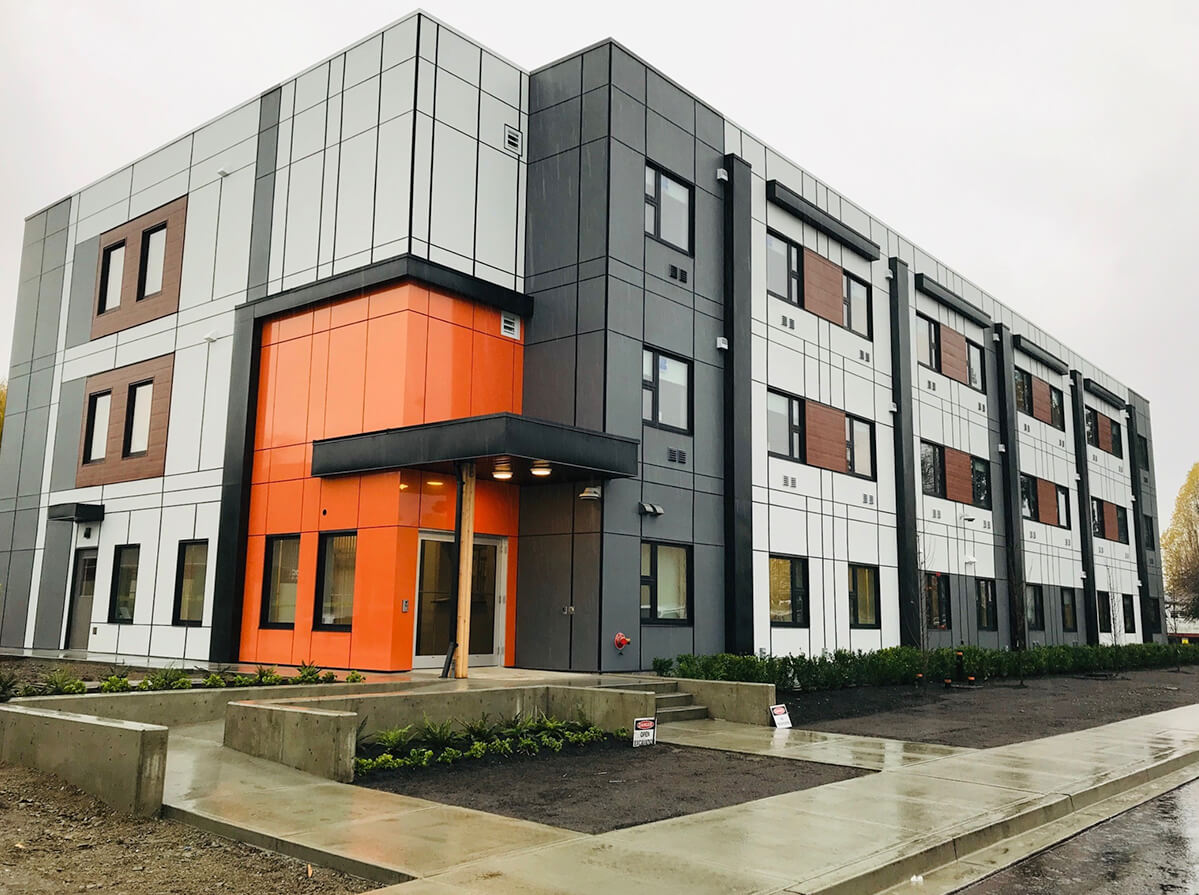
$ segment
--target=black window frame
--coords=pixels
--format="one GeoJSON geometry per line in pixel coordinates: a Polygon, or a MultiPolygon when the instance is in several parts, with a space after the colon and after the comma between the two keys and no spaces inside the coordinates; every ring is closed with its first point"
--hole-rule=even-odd
{"type": "Polygon", "coordinates": [[[1091,514],[1092,536],[1107,540],[1105,516],[1103,502],[1100,498],[1091,497],[1091,514]]]}
{"type": "Polygon", "coordinates": [[[1147,437],[1143,435],[1137,434],[1137,465],[1139,469],[1148,471],[1150,467],[1149,454],[1149,446],[1147,437]]]}
{"type": "Polygon", "coordinates": [[[1078,633],[1078,613],[1077,590],[1072,587],[1062,587],[1061,592],[1061,616],[1063,632],[1068,633],[1078,633]],[[1070,608],[1070,619],[1068,623],[1066,611],[1067,604],[1070,608]],[[1069,594],[1069,600],[1066,599],[1069,594]]]}
{"type": "Polygon", "coordinates": [[[1033,385],[1031,372],[1015,366],[1014,371],[1014,383],[1013,395],[1018,411],[1030,416],[1034,415],[1033,385]]]}
{"type": "Polygon", "coordinates": [[[203,591],[207,588],[208,570],[208,539],[186,539],[179,541],[178,545],[175,582],[172,615],[172,626],[194,627],[201,626],[203,620],[204,600],[203,591]],[[203,545],[205,549],[204,584],[201,589],[200,618],[194,620],[182,618],[183,577],[187,548],[203,545]]]}
{"type": "Polygon", "coordinates": [[[650,575],[640,575],[640,586],[650,586],[650,619],[640,618],[640,624],[644,626],[657,626],[688,627],[693,625],[694,611],[694,590],[693,583],[694,569],[692,545],[668,541],[646,539],[642,538],[639,546],[650,546],[650,575]],[[684,551],[686,566],[685,574],[686,598],[686,619],[658,618],[658,548],[663,547],[678,548],[684,551]]]}
{"type": "Polygon", "coordinates": [[[1029,583],[1025,585],[1025,601],[1026,623],[1029,631],[1045,632],[1044,588],[1041,584],[1029,583]]]}
{"type": "Polygon", "coordinates": [[[767,239],[774,239],[782,243],[787,249],[787,269],[788,289],[790,294],[782,295],[770,289],[769,268],[769,246],[767,250],[767,294],[780,299],[798,307],[803,307],[803,269],[802,248],[796,243],[774,230],[767,229],[767,239]]]}
{"type": "Polygon", "coordinates": [[[302,534],[290,533],[269,535],[265,538],[261,592],[259,629],[291,630],[295,628],[295,613],[299,608],[299,568],[301,560],[302,544],[302,534]],[[289,622],[273,622],[268,620],[269,610],[270,582],[270,575],[272,552],[275,543],[294,539],[297,543],[297,596],[296,605],[293,610],[293,620],[289,622]]]}
{"type": "Polygon", "coordinates": [[[1097,591],[1097,622],[1099,633],[1113,633],[1113,623],[1110,591],[1097,591]]]}
{"type": "Polygon", "coordinates": [[[1055,492],[1058,503],[1058,527],[1069,529],[1071,525],[1070,498],[1070,490],[1064,486],[1055,484],[1055,492]],[[1063,508],[1065,517],[1063,522],[1063,508]]]}
{"type": "Polygon", "coordinates": [[[1115,541],[1126,545],[1130,543],[1130,534],[1128,522],[1128,515],[1127,508],[1115,504],[1116,526],[1115,541]]]}
{"type": "Polygon", "coordinates": [[[143,231],[141,237],[141,249],[140,253],[137,292],[135,296],[135,301],[141,301],[147,298],[152,298],[161,294],[165,284],[166,238],[164,234],[164,243],[163,256],[164,270],[163,283],[157,291],[149,294],[145,293],[146,278],[149,260],[148,253],[150,239],[155,233],[167,231],[168,222],[164,221],[143,231]]]}
{"type": "Polygon", "coordinates": [[[112,389],[105,389],[88,395],[86,411],[86,416],[83,452],[83,464],[103,463],[108,457],[107,436],[107,429],[105,433],[105,456],[97,458],[92,457],[92,444],[95,433],[95,418],[96,406],[100,397],[107,397],[109,401],[109,413],[108,426],[111,427],[112,417],[112,389]]]}
{"type": "Polygon", "coordinates": [[[1135,611],[1135,603],[1133,594],[1121,594],[1122,606],[1122,611],[1123,633],[1128,634],[1134,634],[1137,632],[1135,611]]]}
{"type": "Polygon", "coordinates": [[[1121,423],[1109,417],[1109,427],[1112,449],[1109,453],[1114,456],[1121,459],[1124,457],[1123,446],[1123,432],[1121,423]]]}
{"type": "MultiPolygon", "coordinates": [[[[338,631],[347,632],[352,630],[352,624],[326,624],[321,621],[324,597],[324,585],[326,569],[326,545],[332,538],[353,535],[355,539],[355,573],[357,568],[357,537],[360,532],[356,529],[321,531],[318,537],[318,545],[316,575],[313,604],[313,631],[338,631]]],[[[356,599],[356,589],[351,598],[351,606],[356,599]]]]}
{"type": "Polygon", "coordinates": [[[925,571],[923,584],[925,625],[928,631],[952,631],[952,613],[949,576],[941,573],[925,571]],[[939,611],[934,614],[934,593],[939,611]]]}
{"type": "MultiPolygon", "coordinates": [[[[770,614],[770,626],[778,628],[808,628],[810,624],[809,585],[809,574],[808,559],[804,557],[782,554],[770,553],[768,561],[772,563],[777,560],[789,562],[791,609],[791,621],[776,620],[769,606],[774,594],[768,592],[768,610],[770,614]],[[798,619],[796,609],[796,594],[798,590],[801,597],[800,601],[801,611],[798,619]]],[[[773,582],[768,574],[768,589],[773,582]]]]}
{"type": "Polygon", "coordinates": [[[642,423],[660,429],[687,435],[692,435],[694,423],[694,365],[692,361],[667,351],[662,350],[647,344],[643,344],[643,352],[650,352],[652,356],[652,380],[645,380],[643,371],[641,385],[643,393],[647,388],[653,392],[652,411],[654,419],[648,420],[642,416],[642,423]],[[683,428],[658,421],[660,413],[660,391],[659,360],[662,357],[684,364],[687,370],[687,426],[683,428]]]}
{"type": "Polygon", "coordinates": [[[929,325],[929,351],[932,364],[927,364],[919,358],[919,351],[917,347],[916,355],[918,365],[939,373],[942,367],[941,352],[940,323],[925,315],[918,312],[916,315],[917,319],[917,338],[920,338],[920,329],[922,322],[929,325]]]}
{"type": "Polygon", "coordinates": [[[125,409],[124,428],[122,442],[122,458],[142,457],[147,455],[152,444],[151,431],[152,424],[148,414],[147,419],[147,426],[146,449],[135,452],[130,450],[137,405],[135,394],[138,389],[149,384],[151,388],[151,407],[148,413],[152,411],[152,406],[154,386],[154,378],[135,381],[128,385],[125,409]]]}
{"type": "Polygon", "coordinates": [[[973,505],[983,509],[992,509],[991,465],[990,461],[980,457],[970,456],[973,505]],[[976,468],[981,468],[985,475],[986,492],[984,498],[980,502],[978,491],[979,480],[976,476],[976,468]]]}
{"type": "Polygon", "coordinates": [[[994,579],[979,578],[975,580],[977,626],[980,631],[998,632],[998,620],[997,603],[994,579]]]}
{"type": "Polygon", "coordinates": [[[1049,384],[1050,402],[1050,411],[1051,417],[1050,424],[1061,431],[1065,431],[1065,420],[1064,393],[1062,389],[1049,384]]]}
{"type": "Polygon", "coordinates": [[[938,444],[922,439],[920,444],[921,452],[921,481],[923,494],[944,499],[946,494],[944,447],[938,444]],[[933,469],[932,490],[930,490],[925,472],[926,466],[926,451],[928,447],[932,449],[931,454],[933,469]]]}
{"type": "Polygon", "coordinates": [[[1157,551],[1159,542],[1155,532],[1156,526],[1152,516],[1146,513],[1142,515],[1143,526],[1145,538],[1145,542],[1144,546],[1146,550],[1157,551]]]}
{"type": "Polygon", "coordinates": [[[978,371],[980,384],[976,386],[969,382],[965,383],[971,388],[985,395],[987,390],[986,385],[987,381],[986,370],[985,350],[982,345],[969,339],[966,339],[967,347],[967,377],[970,378],[970,372],[973,368],[972,359],[972,349],[978,351],[979,363],[978,371]]]}
{"type": "Polygon", "coordinates": [[[137,591],[137,580],[140,575],[140,543],[129,543],[114,546],[108,612],[108,624],[131,624],[135,623],[137,591]],[[121,562],[121,555],[128,550],[136,551],[137,560],[135,568],[133,595],[133,602],[127,619],[117,618],[117,595],[120,576],[121,562]]]}
{"type": "Polygon", "coordinates": [[[850,602],[850,630],[881,630],[881,599],[878,566],[858,563],[848,563],[849,596],[850,602]],[[856,576],[853,571],[861,569],[868,570],[872,582],[875,623],[864,623],[857,620],[859,603],[856,591],[856,576]]]}
{"type": "Polygon", "coordinates": [[[1141,601],[1142,623],[1146,633],[1155,634],[1161,633],[1161,601],[1157,598],[1143,595],[1141,601]]]}
{"type": "Polygon", "coordinates": [[[875,440],[875,427],[873,421],[862,418],[845,412],[846,426],[846,435],[847,465],[846,474],[869,481],[876,481],[877,471],[877,456],[875,440]],[[857,472],[855,468],[855,449],[857,437],[855,430],[855,423],[861,423],[867,427],[870,445],[870,458],[871,470],[869,475],[857,472]]]}
{"type": "Polygon", "coordinates": [[[1021,516],[1024,520],[1039,522],[1039,500],[1037,478],[1031,475],[1020,473],[1020,500],[1021,516]],[[1025,514],[1025,507],[1026,495],[1030,509],[1030,514],[1025,514]]]}
{"type": "Polygon", "coordinates": [[[647,173],[652,171],[654,175],[654,195],[650,196],[648,192],[643,196],[644,204],[654,206],[654,231],[645,230],[645,235],[660,243],[694,258],[695,220],[695,185],[647,159],[645,164],[647,173]],[[665,177],[675,183],[686,188],[688,196],[688,247],[680,246],[661,236],[661,177],[665,177]]]}
{"type": "Polygon", "coordinates": [[[842,327],[855,334],[873,342],[873,296],[871,284],[866,280],[842,268],[842,287],[843,291],[842,302],[842,327]],[[864,287],[866,294],[866,320],[865,333],[853,325],[852,308],[850,297],[850,283],[856,283],[864,287]]]}
{"type": "Polygon", "coordinates": [[[770,449],[769,430],[767,434],[767,441],[768,455],[801,463],[806,463],[806,403],[804,399],[777,389],[767,388],[767,412],[769,420],[769,400],[771,395],[786,399],[788,403],[788,453],[781,453],[770,449]],[[795,435],[798,435],[798,457],[790,452],[790,447],[796,443],[795,435]]]}
{"type": "MultiPolygon", "coordinates": [[[[99,296],[97,310],[97,316],[113,311],[121,306],[121,302],[111,307],[106,307],[106,300],[108,293],[108,281],[110,273],[110,265],[111,253],[119,248],[123,250],[124,255],[128,255],[127,241],[123,239],[102,249],[101,269],[99,285],[99,296]]],[[[118,285],[118,298],[124,298],[119,295],[121,285],[118,285]]],[[[124,268],[124,259],[123,257],[122,272],[124,268]]]]}

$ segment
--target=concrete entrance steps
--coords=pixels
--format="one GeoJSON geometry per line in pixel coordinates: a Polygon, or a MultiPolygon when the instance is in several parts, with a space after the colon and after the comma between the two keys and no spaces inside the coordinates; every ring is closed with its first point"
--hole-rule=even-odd
{"type": "Polygon", "coordinates": [[[678,691],[676,683],[656,684],[659,689],[655,689],[655,713],[658,723],[678,722],[709,718],[707,706],[696,705],[692,694],[678,691]]]}

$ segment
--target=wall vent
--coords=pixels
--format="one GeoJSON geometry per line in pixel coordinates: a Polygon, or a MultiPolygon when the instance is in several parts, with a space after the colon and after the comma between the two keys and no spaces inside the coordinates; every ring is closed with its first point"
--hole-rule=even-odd
{"type": "Polygon", "coordinates": [[[501,322],[500,329],[501,335],[516,339],[520,339],[520,319],[515,315],[504,311],[501,315],[501,322]]]}
{"type": "Polygon", "coordinates": [[[504,146],[506,150],[518,156],[522,154],[523,143],[522,132],[505,123],[504,130],[504,146]]]}

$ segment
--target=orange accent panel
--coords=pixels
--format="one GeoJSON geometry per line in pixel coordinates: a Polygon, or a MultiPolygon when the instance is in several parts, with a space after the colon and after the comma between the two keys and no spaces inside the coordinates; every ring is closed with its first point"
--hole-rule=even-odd
{"type": "Polygon", "coordinates": [[[940,328],[941,348],[941,372],[946,376],[959,382],[965,383],[969,382],[967,343],[964,335],[942,324],[940,328]]]}
{"type": "Polygon", "coordinates": [[[427,317],[404,312],[370,320],[367,339],[363,431],[421,424],[424,420],[424,397],[426,357],[427,317]]]}
{"type": "Polygon", "coordinates": [[[252,481],[264,482],[270,480],[270,468],[271,450],[257,450],[253,452],[252,469],[252,481]]]}
{"type": "Polygon", "coordinates": [[[292,480],[306,478],[311,468],[309,443],[302,443],[273,449],[269,452],[270,458],[269,480],[273,482],[292,480]]]}
{"type": "Polygon", "coordinates": [[[275,350],[274,346],[264,345],[260,351],[258,394],[255,426],[256,436],[255,447],[260,449],[271,445],[273,436],[273,418],[274,395],[276,377],[275,350]]]}
{"type": "Polygon", "coordinates": [[[318,528],[323,531],[332,530],[354,529],[358,525],[360,476],[343,476],[323,479],[321,487],[321,511],[318,528]]]}
{"type": "Polygon", "coordinates": [[[1106,501],[1102,501],[1102,508],[1104,516],[1104,538],[1113,541],[1118,541],[1118,519],[1115,505],[1106,501]]]}
{"type": "Polygon", "coordinates": [[[384,472],[362,476],[359,498],[357,524],[360,529],[377,526],[395,526],[399,524],[400,472],[384,472]]]}
{"type": "Polygon", "coordinates": [[[304,482],[300,479],[282,482],[273,482],[268,485],[268,495],[266,519],[266,533],[271,534],[293,533],[301,530],[304,482]]]}
{"type": "Polygon", "coordinates": [[[326,414],[325,410],[328,379],[330,340],[328,332],[318,332],[313,335],[311,351],[307,406],[307,433],[309,442],[325,437],[325,424],[326,414]]]}
{"type": "Polygon", "coordinates": [[[413,309],[421,315],[428,315],[428,290],[411,283],[401,285],[384,289],[369,296],[369,314],[371,318],[413,309]]]}
{"type": "Polygon", "coordinates": [[[523,400],[523,345],[517,343],[514,347],[513,382],[512,401],[512,413],[522,414],[523,400]]]}
{"type": "Polygon", "coordinates": [[[325,305],[313,309],[313,334],[325,332],[330,328],[331,314],[331,309],[329,305],[325,305]]]}
{"type": "Polygon", "coordinates": [[[363,322],[332,330],[329,335],[329,361],[325,403],[325,427],[324,438],[363,433],[363,402],[365,379],[365,365],[363,361],[366,355],[367,325],[363,322]]]}
{"type": "Polygon", "coordinates": [[[272,411],[273,428],[270,446],[278,446],[302,444],[307,441],[307,399],[311,361],[311,339],[294,339],[274,346],[277,358],[272,411]]]}
{"type": "Polygon", "coordinates": [[[806,462],[810,465],[839,472],[847,472],[848,468],[846,430],[846,415],[843,411],[808,401],[805,405],[806,462]]]}
{"type": "Polygon", "coordinates": [[[305,311],[293,314],[277,319],[277,342],[289,340],[311,335],[313,330],[313,315],[311,311],[305,311]]]}
{"type": "Polygon", "coordinates": [[[1050,391],[1050,386],[1046,381],[1034,376],[1032,379],[1033,417],[1046,423],[1052,423],[1052,413],[1050,391]]]}
{"type": "MultiPolygon", "coordinates": [[[[312,632],[309,651],[309,661],[323,667],[345,668],[352,666],[350,661],[352,637],[351,632],[341,631],[321,631],[317,630],[312,632]]],[[[364,666],[369,668],[373,666],[364,666]]]]}
{"type": "Polygon", "coordinates": [[[471,416],[471,384],[473,335],[471,330],[430,317],[429,323],[426,374],[425,423],[471,416]]]}
{"type": "Polygon", "coordinates": [[[496,309],[481,305],[474,305],[473,327],[476,332],[487,335],[498,336],[500,332],[501,320],[501,313],[496,309]]]}
{"type": "Polygon", "coordinates": [[[429,473],[421,473],[420,527],[425,529],[454,530],[456,498],[456,484],[452,475],[429,473]]]}
{"type": "MultiPolygon", "coordinates": [[[[294,624],[292,632],[291,655],[307,661],[310,655],[315,594],[318,536],[313,533],[301,534],[294,624]]],[[[279,661],[295,664],[292,660],[284,659],[279,661]]]]}
{"type": "Polygon", "coordinates": [[[248,534],[253,535],[266,534],[267,528],[268,484],[252,484],[250,491],[250,503],[248,525],[248,534]]]}
{"type": "Polygon", "coordinates": [[[329,306],[330,314],[329,326],[331,329],[345,326],[366,320],[369,307],[369,299],[362,297],[337,302],[329,306]]]}
{"type": "Polygon", "coordinates": [[[243,657],[256,657],[261,609],[262,576],[265,556],[265,537],[252,535],[247,538],[243,604],[239,655],[243,657]]]}
{"type": "Polygon", "coordinates": [[[519,489],[510,485],[479,479],[477,484],[475,520],[476,531],[481,534],[504,535],[516,535],[518,529],[519,509],[519,489]]]}
{"type": "Polygon", "coordinates": [[[1098,439],[1099,447],[1106,452],[1111,452],[1113,448],[1113,441],[1111,425],[1111,419],[1107,416],[1097,412],[1098,439]]]}
{"type": "Polygon", "coordinates": [[[420,523],[421,501],[421,473],[413,470],[405,470],[400,472],[398,519],[398,525],[418,527],[420,523]]]}
{"type": "Polygon", "coordinates": [[[471,407],[470,416],[510,411],[513,403],[513,341],[503,338],[483,335],[477,332],[473,335],[471,407]]]}
{"type": "Polygon", "coordinates": [[[843,269],[805,247],[803,251],[803,307],[813,313],[841,326],[844,322],[843,289],[843,269]]]}
{"type": "Polygon", "coordinates": [[[469,329],[474,327],[474,303],[464,299],[430,290],[428,316],[469,329]]]}

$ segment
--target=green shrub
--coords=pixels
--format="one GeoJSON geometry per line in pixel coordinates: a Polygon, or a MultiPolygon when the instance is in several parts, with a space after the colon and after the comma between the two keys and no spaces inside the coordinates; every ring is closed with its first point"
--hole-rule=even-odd
{"type": "Polygon", "coordinates": [[[491,721],[488,713],[484,713],[480,719],[469,721],[459,721],[466,736],[472,740],[485,742],[500,734],[501,723],[491,721]]]}
{"type": "Polygon", "coordinates": [[[390,728],[379,731],[374,736],[374,742],[383,748],[388,752],[397,751],[402,747],[406,747],[416,739],[417,732],[413,730],[413,725],[409,724],[403,727],[390,728]]]}
{"type": "Polygon", "coordinates": [[[192,685],[190,678],[184,670],[173,666],[165,667],[152,672],[139,683],[138,689],[144,691],[175,690],[190,689],[192,685]]]}
{"type": "Polygon", "coordinates": [[[660,676],[669,676],[673,673],[675,662],[673,659],[663,658],[656,658],[652,660],[652,668],[654,672],[660,676]]]}
{"type": "Polygon", "coordinates": [[[100,685],[100,691],[104,693],[117,693],[130,691],[132,688],[126,675],[113,674],[106,678],[100,685]]]}
{"type": "Polygon", "coordinates": [[[345,679],[345,683],[360,683],[365,681],[365,677],[359,672],[355,670],[351,670],[347,675],[345,679]]]}
{"type": "Polygon", "coordinates": [[[320,683],[327,684],[335,683],[337,679],[336,674],[332,671],[326,671],[320,675],[320,683]]]}
{"type": "Polygon", "coordinates": [[[205,688],[213,689],[226,687],[227,685],[225,678],[216,672],[212,672],[203,680],[202,685],[205,688]]]}
{"type": "Polygon", "coordinates": [[[437,762],[449,765],[459,760],[463,757],[463,753],[454,747],[446,747],[436,758],[437,762]]]}
{"type": "Polygon", "coordinates": [[[426,715],[419,736],[420,741],[436,751],[440,751],[460,743],[463,737],[460,733],[456,731],[452,721],[433,722],[426,715]]]}
{"type": "Polygon", "coordinates": [[[230,686],[237,687],[248,687],[253,685],[257,682],[254,677],[237,674],[239,675],[234,675],[230,683],[230,686]]]}
{"type": "Polygon", "coordinates": [[[38,694],[45,695],[66,695],[81,694],[86,692],[86,686],[82,680],[76,677],[64,668],[58,667],[42,675],[40,685],[37,689],[38,694]]]}
{"type": "Polygon", "coordinates": [[[252,678],[252,685],[257,686],[270,686],[279,685],[285,683],[285,678],[279,674],[273,666],[258,665],[252,678]]]}
{"type": "Polygon", "coordinates": [[[318,666],[314,664],[305,662],[300,664],[297,668],[297,674],[291,681],[298,684],[319,684],[322,673],[322,669],[318,666]]]}
{"type": "Polygon", "coordinates": [[[17,676],[14,672],[0,671],[0,702],[4,702],[18,695],[20,688],[19,682],[17,676]]]}

